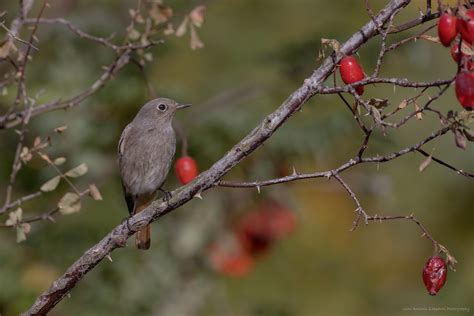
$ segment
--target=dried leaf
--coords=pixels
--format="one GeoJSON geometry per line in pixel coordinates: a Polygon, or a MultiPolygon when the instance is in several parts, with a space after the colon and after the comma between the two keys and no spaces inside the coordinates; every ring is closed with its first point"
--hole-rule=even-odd
{"type": "Polygon", "coordinates": [[[455,143],[458,148],[465,150],[467,146],[467,140],[463,133],[458,129],[457,128],[454,132],[455,136],[455,143]]]}
{"type": "Polygon", "coordinates": [[[74,177],[79,177],[87,173],[88,169],[87,165],[84,163],[81,164],[65,173],[66,176],[69,177],[76,178],[74,177]]]}
{"type": "Polygon", "coordinates": [[[463,130],[465,137],[466,135],[467,140],[471,141],[469,142],[474,142],[474,131],[472,130],[465,129],[463,130]]]}
{"type": "Polygon", "coordinates": [[[74,213],[79,212],[80,208],[81,208],[81,204],[79,195],[75,193],[68,192],[62,197],[58,203],[58,207],[61,213],[61,214],[66,215],[74,213]]]}
{"type": "Polygon", "coordinates": [[[456,271],[454,267],[458,262],[455,258],[456,257],[454,257],[448,253],[447,256],[447,260],[448,266],[452,269],[450,270],[456,271]]]}
{"type": "Polygon", "coordinates": [[[438,37],[437,36],[435,37],[425,34],[424,34],[419,37],[422,39],[424,39],[430,42],[436,43],[439,44],[441,43],[438,37]]]}
{"type": "Polygon", "coordinates": [[[54,129],[54,133],[55,132],[59,134],[62,133],[67,129],[67,125],[63,125],[65,126],[61,126],[54,129]]]}
{"type": "Polygon", "coordinates": [[[173,11],[171,7],[165,5],[159,4],[153,4],[151,9],[149,12],[150,17],[151,17],[156,25],[157,25],[168,22],[172,16],[173,15],[173,11]]]}
{"type": "Polygon", "coordinates": [[[22,209],[20,208],[16,209],[18,210],[9,213],[9,217],[6,221],[5,224],[8,226],[14,226],[21,222],[22,216],[22,209]]]}
{"type": "Polygon", "coordinates": [[[1,44],[0,45],[0,58],[6,58],[10,53],[10,52],[15,50],[16,49],[14,44],[12,40],[9,37],[6,41],[1,44]]]}
{"type": "Polygon", "coordinates": [[[432,156],[431,155],[429,156],[423,161],[422,162],[419,167],[419,171],[422,172],[431,164],[432,160],[432,156]]]}
{"type": "Polygon", "coordinates": [[[374,107],[371,107],[373,117],[374,117],[377,123],[381,121],[382,119],[381,120],[381,115],[378,109],[374,107]]]}
{"type": "Polygon", "coordinates": [[[422,120],[423,119],[422,112],[419,110],[421,110],[417,103],[415,101],[415,111],[417,111],[416,115],[415,115],[418,120],[422,120]]]}
{"type": "Polygon", "coordinates": [[[34,140],[33,145],[33,147],[38,147],[41,143],[41,139],[40,137],[36,137],[34,140]]]}
{"type": "Polygon", "coordinates": [[[59,157],[57,158],[52,162],[57,166],[61,165],[66,162],[66,158],[64,157],[59,157]]]}
{"type": "Polygon", "coordinates": [[[16,240],[18,243],[23,241],[26,240],[26,236],[31,230],[31,225],[28,223],[22,223],[22,224],[17,226],[16,229],[17,238],[16,240]]]}
{"type": "Polygon", "coordinates": [[[336,39],[327,39],[323,38],[322,37],[321,42],[324,48],[325,47],[329,47],[333,50],[334,50],[336,54],[339,54],[340,49],[341,45],[336,39]]]}
{"type": "Polygon", "coordinates": [[[175,33],[175,34],[177,37],[181,37],[185,35],[187,31],[187,27],[189,22],[189,19],[187,15],[183,20],[182,22],[177,29],[175,33]]]}
{"type": "Polygon", "coordinates": [[[169,22],[163,32],[164,35],[168,36],[174,34],[175,31],[172,24],[170,23],[169,22]]]}
{"type": "Polygon", "coordinates": [[[201,27],[204,22],[204,15],[206,8],[204,5],[200,5],[193,9],[189,15],[190,18],[193,24],[197,27],[201,27]]]}
{"type": "Polygon", "coordinates": [[[144,59],[149,62],[153,61],[153,55],[151,53],[147,53],[145,54],[144,55],[144,59]]]}
{"type": "Polygon", "coordinates": [[[60,176],[56,176],[54,177],[43,184],[40,188],[41,191],[44,192],[48,192],[52,191],[56,189],[60,181],[60,176]]]}
{"type": "Polygon", "coordinates": [[[30,151],[27,147],[23,147],[21,152],[20,154],[20,158],[24,164],[25,163],[26,163],[32,159],[32,155],[30,151]]]}
{"type": "Polygon", "coordinates": [[[103,200],[102,196],[99,190],[94,183],[89,186],[89,193],[92,198],[97,201],[103,200]]]}
{"type": "Polygon", "coordinates": [[[407,106],[408,102],[405,98],[398,106],[398,109],[403,109],[407,106]]]}
{"type": "Polygon", "coordinates": [[[461,50],[462,54],[469,56],[470,56],[474,55],[474,50],[466,43],[468,42],[463,41],[461,46],[461,50]]]}
{"type": "Polygon", "coordinates": [[[129,28],[127,31],[127,36],[130,40],[134,41],[139,39],[141,35],[139,31],[134,28],[129,28]]]}
{"type": "Polygon", "coordinates": [[[390,103],[389,103],[388,99],[371,98],[369,101],[369,104],[379,109],[387,107],[390,103]]]}
{"type": "Polygon", "coordinates": [[[49,163],[53,163],[52,162],[47,154],[41,153],[43,152],[38,152],[38,155],[44,160],[49,163]]]}
{"type": "Polygon", "coordinates": [[[197,32],[195,28],[193,27],[191,27],[191,31],[190,46],[192,50],[200,49],[204,47],[204,44],[199,37],[197,32]]]}

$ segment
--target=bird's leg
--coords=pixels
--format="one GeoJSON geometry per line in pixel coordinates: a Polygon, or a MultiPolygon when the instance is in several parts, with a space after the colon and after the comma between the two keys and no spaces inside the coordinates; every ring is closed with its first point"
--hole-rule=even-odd
{"type": "Polygon", "coordinates": [[[158,190],[162,192],[164,194],[163,199],[163,200],[169,204],[169,200],[171,199],[172,195],[170,191],[167,191],[160,187],[158,190]]]}

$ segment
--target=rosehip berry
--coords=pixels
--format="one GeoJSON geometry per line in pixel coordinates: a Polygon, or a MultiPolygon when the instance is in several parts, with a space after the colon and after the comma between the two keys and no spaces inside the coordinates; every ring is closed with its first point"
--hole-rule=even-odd
{"type": "MultiPolygon", "coordinates": [[[[352,56],[345,56],[340,62],[340,74],[342,79],[344,83],[348,84],[352,84],[362,80],[365,78],[364,72],[363,72],[362,68],[358,62],[357,59],[352,56]]],[[[356,92],[361,96],[364,92],[364,86],[360,86],[356,88],[356,92]]]]}
{"type": "Polygon", "coordinates": [[[179,158],[176,163],[176,173],[177,177],[181,184],[186,184],[192,181],[198,174],[198,170],[197,165],[193,158],[192,158],[188,156],[184,156],[184,157],[179,158]]]}
{"type": "Polygon", "coordinates": [[[459,19],[457,25],[458,25],[458,29],[463,39],[464,40],[470,44],[474,43],[474,9],[471,9],[466,12],[467,17],[466,19],[462,18],[459,19]]]}
{"type": "Polygon", "coordinates": [[[441,16],[438,23],[438,32],[439,38],[441,42],[444,46],[448,47],[457,35],[458,31],[457,30],[457,18],[449,13],[445,13],[441,15],[441,16]]]}
{"type": "Polygon", "coordinates": [[[443,259],[437,256],[433,256],[427,261],[424,267],[422,277],[423,275],[423,281],[430,295],[436,295],[440,290],[446,282],[447,274],[447,268],[446,264],[443,259]]]}
{"type": "Polygon", "coordinates": [[[460,103],[465,109],[470,111],[474,109],[474,73],[472,72],[465,71],[459,73],[456,78],[455,85],[455,90],[457,98],[460,103]]]}

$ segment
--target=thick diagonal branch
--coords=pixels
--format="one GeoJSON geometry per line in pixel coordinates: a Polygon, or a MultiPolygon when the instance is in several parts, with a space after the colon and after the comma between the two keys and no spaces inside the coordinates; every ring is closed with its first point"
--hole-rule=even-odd
{"type": "Polygon", "coordinates": [[[98,243],[85,252],[76,262],[72,264],[64,274],[54,281],[50,288],[41,295],[26,314],[31,315],[44,315],[66,296],[80,280],[104,258],[117,248],[125,246],[127,239],[137,231],[145,227],[146,225],[189,201],[197,194],[210,188],[231,169],[262,144],[292,115],[310,98],[317,93],[325,79],[334,71],[335,66],[344,55],[352,54],[369,39],[378,34],[376,25],[383,25],[395,11],[409,4],[411,0],[392,0],[376,17],[353,35],[341,48],[339,54],[332,58],[327,58],[324,62],[281,106],[268,116],[253,130],[210,168],[199,176],[191,183],[172,192],[172,197],[167,203],[156,201],[143,211],[134,216],[126,223],[122,223],[116,227],[98,243]]]}

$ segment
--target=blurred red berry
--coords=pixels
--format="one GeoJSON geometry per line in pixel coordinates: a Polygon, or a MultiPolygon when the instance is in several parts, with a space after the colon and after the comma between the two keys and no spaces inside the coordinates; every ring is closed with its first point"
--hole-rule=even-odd
{"type": "Polygon", "coordinates": [[[474,9],[471,9],[466,11],[466,16],[458,19],[458,24],[457,22],[459,32],[460,32],[462,39],[470,44],[474,43],[474,9]]]}
{"type": "Polygon", "coordinates": [[[433,256],[427,261],[424,267],[422,277],[423,275],[423,281],[430,295],[435,295],[438,293],[445,283],[447,278],[447,268],[446,264],[443,259],[437,256],[433,256]]]}
{"type": "MultiPolygon", "coordinates": [[[[362,80],[365,78],[364,72],[363,72],[362,68],[355,57],[351,56],[345,56],[340,62],[340,74],[342,79],[344,83],[348,84],[352,84],[362,80]]],[[[356,92],[361,96],[364,92],[364,86],[360,86],[356,88],[356,92]]]]}
{"type": "Polygon", "coordinates": [[[284,237],[295,229],[296,221],[293,212],[277,203],[272,201],[266,201],[260,205],[258,209],[245,215],[237,224],[236,233],[244,248],[252,255],[260,255],[267,251],[273,242],[284,237]]]}
{"type": "Polygon", "coordinates": [[[184,157],[179,158],[176,163],[176,173],[177,177],[181,184],[186,184],[192,181],[198,174],[198,170],[197,165],[193,158],[192,158],[188,156],[184,156],[184,157]]]}
{"type": "Polygon", "coordinates": [[[236,229],[236,233],[238,237],[241,244],[246,251],[252,255],[260,255],[264,253],[268,250],[270,246],[273,241],[272,235],[266,222],[266,217],[264,214],[257,212],[248,214],[240,220],[238,224],[236,229]]]}
{"type": "Polygon", "coordinates": [[[232,277],[244,277],[254,268],[254,260],[250,254],[246,252],[234,235],[230,235],[224,240],[220,240],[209,247],[209,257],[212,268],[220,274],[232,277]]]}
{"type": "Polygon", "coordinates": [[[456,37],[458,32],[457,29],[457,18],[449,13],[445,13],[441,15],[441,16],[438,23],[438,32],[439,38],[441,42],[444,46],[448,47],[455,38],[456,37]]]}
{"type": "Polygon", "coordinates": [[[465,109],[470,111],[474,109],[474,72],[463,71],[458,74],[456,78],[455,85],[455,90],[457,98],[460,103],[465,109]]]}

